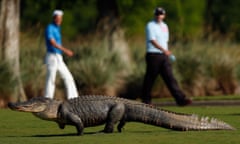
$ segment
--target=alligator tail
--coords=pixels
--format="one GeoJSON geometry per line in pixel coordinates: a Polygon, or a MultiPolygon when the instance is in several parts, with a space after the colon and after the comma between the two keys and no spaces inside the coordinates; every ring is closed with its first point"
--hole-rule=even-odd
{"type": "Polygon", "coordinates": [[[129,121],[144,122],[142,123],[163,127],[169,129],[177,130],[181,131],[196,130],[233,130],[236,128],[234,128],[228,124],[222,121],[217,120],[217,119],[205,117],[201,117],[197,115],[189,114],[176,113],[169,111],[164,110],[151,107],[147,106],[149,105],[144,105],[144,107],[135,105],[133,109],[135,110],[128,109],[128,111],[132,114],[130,114],[126,116],[126,120],[129,121]]]}

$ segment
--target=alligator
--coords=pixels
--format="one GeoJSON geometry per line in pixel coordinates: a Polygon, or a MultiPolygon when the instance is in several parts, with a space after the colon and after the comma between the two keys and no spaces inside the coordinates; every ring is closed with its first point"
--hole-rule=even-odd
{"type": "Polygon", "coordinates": [[[133,100],[130,100],[113,96],[91,95],[87,95],[83,96],[80,96],[76,98],[63,101],[50,99],[43,97],[35,97],[27,101],[23,102],[12,103],[8,103],[9,108],[16,111],[29,112],[40,118],[45,120],[54,121],[58,124],[61,129],[64,129],[65,125],[71,125],[76,127],[77,131],[77,135],[83,135],[83,129],[86,127],[101,125],[105,124],[104,130],[102,132],[108,133],[112,133],[114,130],[114,125],[118,123],[117,129],[120,133],[126,122],[139,122],[143,123],[157,126],[169,129],[181,131],[196,130],[234,130],[234,128],[228,124],[224,122],[220,121],[216,119],[210,119],[207,117],[201,117],[197,115],[172,112],[167,110],[162,109],[133,100]]]}

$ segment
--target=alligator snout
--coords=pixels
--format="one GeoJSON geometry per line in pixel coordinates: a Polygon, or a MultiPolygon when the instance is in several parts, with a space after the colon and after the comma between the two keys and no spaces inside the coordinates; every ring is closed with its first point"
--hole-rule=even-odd
{"type": "Polygon", "coordinates": [[[11,102],[10,103],[9,101],[8,106],[10,109],[14,109],[15,108],[15,104],[11,102]]]}

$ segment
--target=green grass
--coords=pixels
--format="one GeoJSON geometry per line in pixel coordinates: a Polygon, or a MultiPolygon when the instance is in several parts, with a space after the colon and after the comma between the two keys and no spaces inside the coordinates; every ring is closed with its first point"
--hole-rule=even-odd
{"type": "Polygon", "coordinates": [[[217,144],[221,143],[228,144],[236,144],[240,142],[239,133],[240,135],[240,125],[239,121],[240,111],[239,113],[240,106],[235,106],[233,107],[186,107],[182,108],[178,107],[165,107],[165,109],[178,112],[191,113],[208,116],[214,117],[223,120],[238,129],[235,131],[199,131],[181,132],[169,130],[161,128],[140,123],[127,123],[122,133],[115,132],[111,134],[93,133],[103,129],[103,126],[87,128],[85,128],[83,136],[75,136],[76,131],[74,127],[68,126],[63,130],[59,129],[56,123],[41,120],[35,117],[31,114],[27,113],[16,112],[8,110],[0,110],[0,144],[39,144],[37,143],[53,144],[79,143],[86,144],[92,144],[96,143],[101,144],[106,144],[110,143],[119,144],[143,144],[147,143],[156,144],[160,143],[161,144],[184,144],[188,143],[201,144],[205,143],[212,144],[217,144]]]}
{"type": "MultiPolygon", "coordinates": [[[[240,100],[240,96],[238,95],[224,95],[220,96],[206,96],[190,97],[194,100],[192,101],[217,101],[215,100],[219,101],[224,100],[222,101],[235,100],[240,100]]],[[[166,98],[153,98],[153,103],[169,102],[175,102],[174,98],[172,97],[168,97],[166,98]]]]}

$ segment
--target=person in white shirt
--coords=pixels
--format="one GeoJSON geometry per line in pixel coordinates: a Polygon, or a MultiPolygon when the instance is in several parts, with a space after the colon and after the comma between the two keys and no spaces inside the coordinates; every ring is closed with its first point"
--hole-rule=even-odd
{"type": "Polygon", "coordinates": [[[146,103],[147,104],[151,104],[151,93],[152,87],[158,75],[159,74],[160,74],[174,98],[175,98],[177,105],[181,106],[185,106],[190,104],[192,103],[191,99],[187,98],[183,92],[180,89],[176,80],[173,75],[172,70],[170,59],[169,59],[172,54],[168,47],[169,36],[169,32],[167,24],[162,20],[164,20],[166,15],[166,11],[163,8],[159,7],[155,9],[154,14],[154,19],[149,22],[148,23],[146,27],[146,65],[147,63],[146,69],[146,73],[144,79],[143,85],[143,89],[142,102],[146,103]]]}

